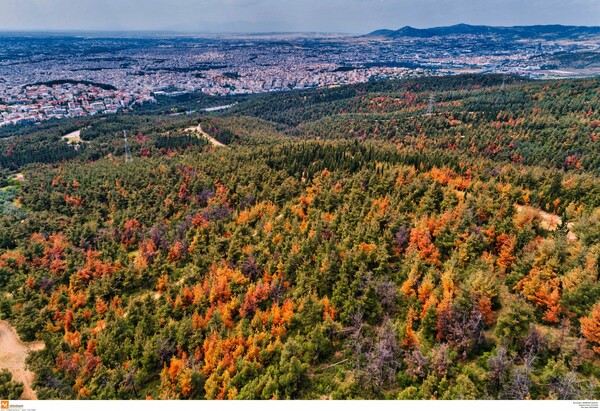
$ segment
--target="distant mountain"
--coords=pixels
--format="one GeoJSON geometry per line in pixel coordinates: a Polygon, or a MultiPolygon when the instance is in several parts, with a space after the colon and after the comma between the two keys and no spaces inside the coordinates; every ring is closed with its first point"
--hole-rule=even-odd
{"type": "Polygon", "coordinates": [[[422,29],[415,28],[408,26],[403,27],[397,30],[391,30],[383,29],[374,31],[366,35],[366,37],[401,38],[405,37],[420,38],[426,38],[450,36],[465,35],[498,36],[517,39],[538,38],[544,38],[549,40],[556,39],[577,39],[600,36],[600,27],[578,26],[548,25],[520,26],[505,27],[458,24],[457,25],[422,29]]]}

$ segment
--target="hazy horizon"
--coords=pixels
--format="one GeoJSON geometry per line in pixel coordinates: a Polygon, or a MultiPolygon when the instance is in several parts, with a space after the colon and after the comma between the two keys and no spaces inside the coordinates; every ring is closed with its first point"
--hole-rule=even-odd
{"type": "Polygon", "coordinates": [[[144,32],[211,33],[309,32],[318,33],[365,33],[379,29],[397,29],[407,25],[419,28],[447,26],[463,23],[474,25],[505,26],[558,24],[565,25],[600,26],[600,2],[595,0],[481,0],[476,3],[466,0],[282,0],[112,0],[2,0],[2,13],[0,17],[0,32],[98,32],[144,32]]]}
{"type": "MultiPolygon", "coordinates": [[[[318,31],[299,30],[293,31],[276,30],[254,31],[205,31],[162,29],[60,29],[5,29],[0,28],[0,34],[15,33],[40,34],[103,34],[118,33],[125,34],[129,33],[134,34],[165,34],[188,35],[217,35],[221,34],[228,35],[265,35],[272,34],[276,35],[295,34],[328,34],[353,35],[368,34],[368,32],[329,31],[324,30],[318,31]]],[[[600,23],[596,25],[576,25],[556,23],[540,24],[508,25],[496,25],[476,24],[460,22],[452,24],[429,26],[421,26],[407,25],[396,27],[382,27],[368,31],[369,32],[379,30],[398,30],[408,26],[418,29],[427,29],[441,27],[447,27],[459,25],[498,27],[531,27],[535,26],[596,27],[600,27],[600,23]]]]}

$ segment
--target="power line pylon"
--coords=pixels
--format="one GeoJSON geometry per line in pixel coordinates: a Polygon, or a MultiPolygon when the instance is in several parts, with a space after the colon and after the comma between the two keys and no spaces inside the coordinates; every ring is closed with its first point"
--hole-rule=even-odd
{"type": "Polygon", "coordinates": [[[127,163],[132,161],[132,157],[130,149],[128,142],[127,133],[126,131],[123,131],[124,140],[125,144],[125,162],[127,163]]]}
{"type": "Polygon", "coordinates": [[[434,110],[435,98],[434,94],[432,92],[429,96],[428,106],[426,115],[429,116],[433,115],[434,110]]]}

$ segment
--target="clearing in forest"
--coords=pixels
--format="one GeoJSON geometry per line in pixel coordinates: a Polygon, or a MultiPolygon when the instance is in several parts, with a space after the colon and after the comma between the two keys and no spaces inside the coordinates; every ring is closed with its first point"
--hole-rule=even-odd
{"type": "Polygon", "coordinates": [[[12,373],[14,380],[24,383],[24,390],[22,395],[22,399],[29,400],[36,400],[36,395],[31,386],[33,381],[34,375],[32,371],[26,370],[25,365],[25,360],[30,351],[36,351],[44,348],[44,342],[39,342],[25,343],[21,341],[14,328],[6,321],[0,321],[0,368],[6,368],[12,373]]]}

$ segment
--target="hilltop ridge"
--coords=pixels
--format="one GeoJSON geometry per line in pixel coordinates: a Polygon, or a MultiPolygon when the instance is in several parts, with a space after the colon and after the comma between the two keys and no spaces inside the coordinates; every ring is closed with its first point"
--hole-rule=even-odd
{"type": "Polygon", "coordinates": [[[458,35],[486,35],[508,37],[520,39],[534,38],[557,39],[577,39],[600,36],[600,27],[590,26],[541,25],[523,26],[499,26],[471,25],[462,23],[457,25],[426,28],[420,29],[409,26],[405,26],[397,30],[382,29],[376,30],[366,35],[366,37],[378,37],[395,38],[410,37],[421,38],[442,37],[458,35]]]}

